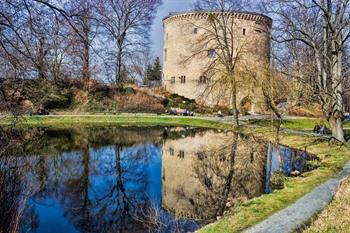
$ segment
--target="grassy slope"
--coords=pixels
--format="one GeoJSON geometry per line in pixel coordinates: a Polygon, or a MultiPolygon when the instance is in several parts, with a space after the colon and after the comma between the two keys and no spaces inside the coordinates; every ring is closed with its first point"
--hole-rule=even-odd
{"type": "MultiPolygon", "coordinates": [[[[320,168],[305,174],[301,177],[290,179],[288,180],[284,189],[276,191],[272,194],[263,196],[250,200],[231,210],[228,214],[218,221],[199,230],[201,232],[235,232],[240,231],[259,222],[279,210],[287,206],[311,190],[337,173],[350,158],[350,150],[348,147],[336,145],[329,145],[328,142],[319,141],[315,138],[304,136],[282,134],[280,140],[282,144],[292,147],[307,150],[308,152],[316,155],[323,159],[320,168]]],[[[62,117],[54,116],[48,117],[28,117],[22,119],[23,126],[34,127],[65,127],[75,125],[85,126],[100,125],[182,125],[215,128],[223,128],[232,129],[232,126],[222,123],[199,119],[182,117],[148,116],[83,116],[79,117],[75,116],[66,116],[62,117]]],[[[240,128],[239,131],[261,137],[270,140],[274,139],[274,134],[266,126],[261,128],[240,128]]],[[[298,126],[298,120],[293,127],[299,129],[305,129],[313,120],[302,120],[302,126],[298,126]]]]}
{"type": "Polygon", "coordinates": [[[350,232],[350,217],[349,219],[350,213],[350,178],[348,178],[342,186],[337,194],[335,198],[330,205],[328,205],[311,225],[304,233],[326,233],[335,232],[333,233],[342,232],[350,232]]]}

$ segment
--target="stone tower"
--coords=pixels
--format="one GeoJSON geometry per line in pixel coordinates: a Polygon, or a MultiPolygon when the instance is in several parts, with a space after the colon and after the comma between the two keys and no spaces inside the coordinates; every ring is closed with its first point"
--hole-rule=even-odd
{"type": "MultiPolygon", "coordinates": [[[[235,40],[237,47],[242,48],[244,43],[244,54],[240,57],[237,70],[247,70],[254,71],[257,75],[262,67],[268,67],[270,60],[270,51],[272,19],[264,15],[255,13],[241,12],[187,12],[185,13],[173,13],[163,19],[164,35],[163,62],[163,87],[170,92],[181,95],[207,105],[229,105],[231,96],[225,88],[213,88],[209,94],[208,87],[208,78],[205,74],[207,71],[208,64],[215,54],[215,49],[210,49],[210,46],[205,47],[201,54],[193,55],[197,53],[194,49],[199,43],[203,42],[209,17],[213,15],[220,18],[220,14],[224,14],[230,18],[233,22],[231,27],[234,28],[235,40]]],[[[255,105],[262,100],[253,84],[249,86],[244,86],[238,87],[238,104],[245,104],[247,103],[251,105],[251,111],[254,111],[255,105]]]]}

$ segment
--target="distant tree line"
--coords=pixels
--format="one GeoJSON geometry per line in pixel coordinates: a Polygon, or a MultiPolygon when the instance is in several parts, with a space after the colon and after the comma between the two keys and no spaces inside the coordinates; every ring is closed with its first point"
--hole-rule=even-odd
{"type": "Polygon", "coordinates": [[[71,0],[61,1],[25,0],[2,0],[0,4],[0,67],[2,71],[0,75],[1,83],[5,80],[28,79],[35,79],[57,81],[67,78],[79,79],[83,81],[85,89],[88,90],[88,83],[92,78],[111,82],[119,85],[131,79],[140,79],[145,74],[138,72],[145,63],[145,54],[149,53],[149,32],[157,9],[162,0],[71,0]]]}

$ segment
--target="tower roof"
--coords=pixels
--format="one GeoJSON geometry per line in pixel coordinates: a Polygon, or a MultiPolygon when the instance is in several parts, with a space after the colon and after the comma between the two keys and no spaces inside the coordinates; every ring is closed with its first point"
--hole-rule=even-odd
{"type": "Polygon", "coordinates": [[[273,19],[268,16],[260,13],[245,11],[210,11],[202,10],[198,11],[192,10],[194,11],[173,12],[170,12],[168,16],[164,17],[163,20],[164,21],[170,18],[177,16],[185,15],[202,14],[204,15],[207,14],[215,13],[213,14],[229,13],[233,15],[243,15],[258,16],[264,18],[272,23],[273,19]]]}

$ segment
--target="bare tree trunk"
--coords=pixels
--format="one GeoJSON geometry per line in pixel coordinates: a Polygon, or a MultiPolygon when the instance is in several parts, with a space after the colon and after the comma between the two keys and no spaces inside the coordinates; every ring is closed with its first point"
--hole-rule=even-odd
{"type": "Polygon", "coordinates": [[[239,115],[237,107],[237,84],[234,76],[232,74],[231,77],[231,105],[233,113],[233,122],[235,126],[239,126],[239,115]]]}
{"type": "Polygon", "coordinates": [[[117,39],[117,43],[116,60],[116,65],[115,78],[116,83],[120,89],[122,88],[123,78],[123,69],[122,71],[123,65],[123,47],[126,33],[122,33],[117,39]]]}
{"type": "Polygon", "coordinates": [[[115,81],[118,86],[119,88],[122,82],[122,52],[120,46],[118,45],[116,56],[116,64],[115,77],[115,81]]]}
{"type": "Polygon", "coordinates": [[[331,112],[329,118],[329,122],[331,126],[332,132],[333,137],[340,141],[345,142],[342,117],[343,117],[343,96],[342,98],[343,90],[343,76],[342,72],[343,66],[343,55],[342,48],[338,48],[341,46],[343,36],[341,32],[339,37],[332,40],[331,52],[332,50],[332,75],[333,77],[331,86],[332,94],[332,101],[331,112]]]}
{"type": "Polygon", "coordinates": [[[46,52],[44,46],[45,42],[43,37],[42,37],[40,38],[39,39],[39,47],[38,52],[39,54],[37,64],[38,77],[43,80],[46,79],[45,69],[46,63],[45,65],[45,60],[46,52]]]}
{"type": "Polygon", "coordinates": [[[345,140],[343,128],[343,123],[341,118],[337,118],[333,116],[329,119],[330,127],[331,125],[332,135],[333,137],[340,141],[345,142],[345,140]]]}
{"type": "Polygon", "coordinates": [[[83,21],[83,37],[84,35],[83,44],[83,66],[82,73],[84,85],[86,91],[89,91],[90,71],[90,67],[89,63],[90,59],[90,53],[89,48],[90,50],[89,39],[89,33],[90,31],[88,19],[84,18],[83,21]]]}

